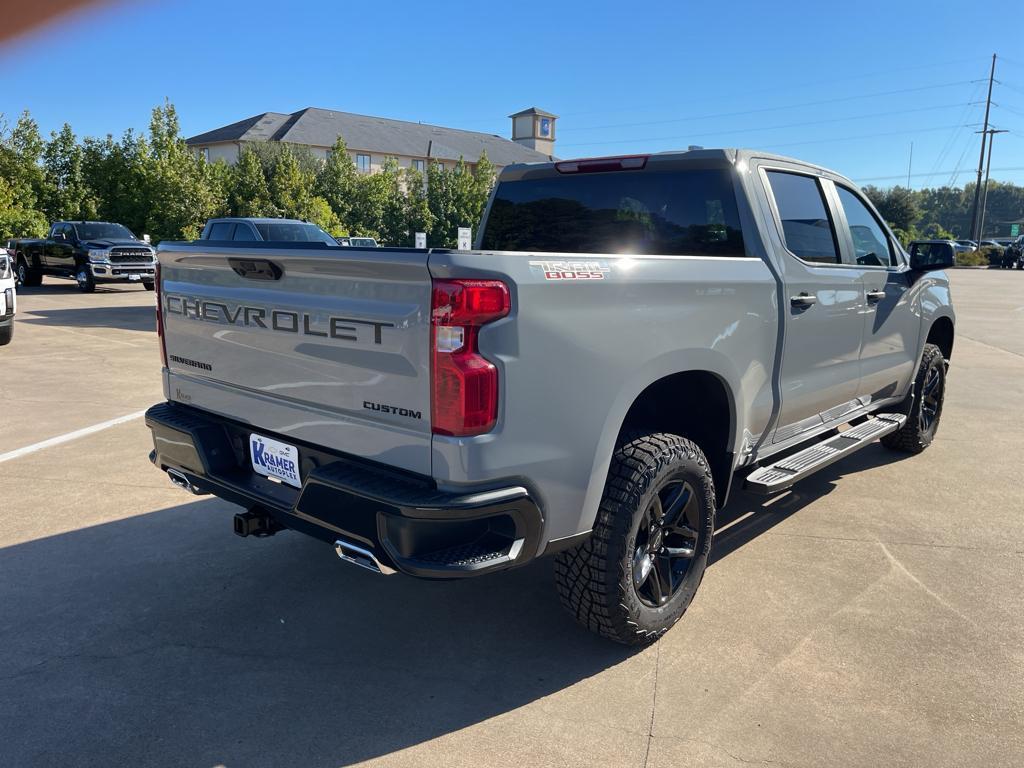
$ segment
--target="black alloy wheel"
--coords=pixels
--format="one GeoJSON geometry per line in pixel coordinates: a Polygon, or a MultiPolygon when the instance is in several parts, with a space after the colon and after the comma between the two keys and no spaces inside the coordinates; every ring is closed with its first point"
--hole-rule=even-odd
{"type": "Polygon", "coordinates": [[[668,480],[653,497],[640,521],[637,533],[632,563],[633,585],[641,602],[650,607],[660,607],[669,601],[684,581],[698,549],[699,530],[698,507],[694,490],[690,483],[682,479],[668,480]]]}

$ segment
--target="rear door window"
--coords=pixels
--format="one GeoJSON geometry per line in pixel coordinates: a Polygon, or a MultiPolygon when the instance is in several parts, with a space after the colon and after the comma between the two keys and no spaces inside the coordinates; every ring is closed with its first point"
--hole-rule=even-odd
{"type": "Polygon", "coordinates": [[[896,257],[883,227],[869,209],[852,191],[837,185],[836,189],[845,214],[854,246],[856,263],[863,266],[897,266],[896,257]]]}
{"type": "Polygon", "coordinates": [[[233,239],[235,241],[257,241],[258,239],[252,227],[248,223],[240,222],[236,224],[233,239]]]}
{"type": "Polygon", "coordinates": [[[781,171],[769,171],[767,174],[781,223],[786,247],[801,260],[809,262],[835,264],[841,262],[834,229],[819,182],[814,177],[781,171]]]}
{"type": "Polygon", "coordinates": [[[208,240],[226,241],[232,239],[232,232],[235,226],[234,222],[217,222],[211,225],[208,240]]]}
{"type": "Polygon", "coordinates": [[[539,252],[655,255],[746,256],[731,171],[727,169],[662,171],[649,170],[566,174],[498,183],[481,243],[484,249],[539,252]]]}

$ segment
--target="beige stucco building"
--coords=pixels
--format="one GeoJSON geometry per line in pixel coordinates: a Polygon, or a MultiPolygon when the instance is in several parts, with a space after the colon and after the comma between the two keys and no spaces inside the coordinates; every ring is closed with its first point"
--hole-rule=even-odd
{"type": "Polygon", "coordinates": [[[553,158],[556,115],[533,108],[512,114],[512,140],[491,134],[315,108],[307,108],[291,114],[268,112],[186,139],[188,146],[211,162],[222,160],[233,165],[245,143],[278,141],[307,147],[315,157],[325,159],[339,135],[343,138],[358,170],[368,173],[379,171],[387,157],[395,157],[400,167],[416,167],[422,170],[432,159],[451,168],[461,158],[472,167],[484,151],[492,163],[499,168],[515,163],[545,161],[553,158]]]}

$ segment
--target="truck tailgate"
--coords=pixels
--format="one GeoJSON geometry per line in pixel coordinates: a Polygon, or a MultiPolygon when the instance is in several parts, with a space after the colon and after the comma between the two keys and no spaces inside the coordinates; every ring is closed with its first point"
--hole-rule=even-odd
{"type": "Polygon", "coordinates": [[[426,252],[321,248],[313,246],[238,248],[176,243],[160,245],[161,301],[167,357],[166,396],[297,441],[369,458],[423,474],[430,473],[430,315],[431,285],[426,252]]]}

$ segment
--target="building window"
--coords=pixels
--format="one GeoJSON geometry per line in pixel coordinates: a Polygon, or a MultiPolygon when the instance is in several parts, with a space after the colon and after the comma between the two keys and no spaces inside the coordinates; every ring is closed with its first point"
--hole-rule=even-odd
{"type": "Polygon", "coordinates": [[[425,172],[425,161],[420,159],[412,159],[412,168],[420,172],[425,172]]]}
{"type": "Polygon", "coordinates": [[[367,154],[356,154],[356,164],[358,171],[365,173],[369,173],[371,168],[371,156],[367,154]]]}
{"type": "Polygon", "coordinates": [[[208,164],[210,161],[210,149],[207,147],[202,149],[203,158],[208,164]]]}
{"type": "Polygon", "coordinates": [[[552,122],[550,118],[544,117],[539,118],[539,136],[545,138],[551,138],[552,132],[552,122]]]}

